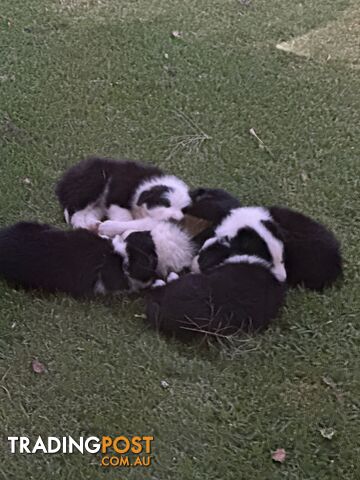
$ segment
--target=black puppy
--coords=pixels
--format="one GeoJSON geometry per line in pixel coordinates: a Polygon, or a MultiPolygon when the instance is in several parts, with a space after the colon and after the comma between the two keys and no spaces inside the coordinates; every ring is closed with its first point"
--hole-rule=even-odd
{"type": "Polygon", "coordinates": [[[164,174],[159,168],[128,160],[117,160],[106,158],[91,157],[71,167],[61,178],[56,188],[56,193],[63,209],[66,221],[75,228],[85,228],[91,230],[96,230],[98,225],[105,217],[110,221],[121,222],[150,217],[156,220],[167,220],[171,219],[179,221],[183,218],[183,209],[189,205],[191,201],[187,185],[177,177],[164,174]]]}
{"type": "Polygon", "coordinates": [[[290,286],[294,286],[301,285],[307,288],[320,291],[327,287],[332,285],[342,274],[342,259],[340,249],[340,245],[334,234],[322,224],[296,211],[287,208],[274,206],[269,208],[269,212],[274,220],[280,228],[285,247],[285,266],[287,273],[287,281],[290,286]]]}
{"type": "Polygon", "coordinates": [[[151,325],[163,331],[181,336],[207,335],[226,336],[241,332],[252,332],[264,329],[277,314],[285,298],[286,287],[284,281],[286,276],[283,264],[283,243],[268,229],[268,212],[258,207],[233,209],[234,214],[231,218],[225,217],[216,230],[216,234],[223,230],[227,235],[214,237],[206,241],[194,261],[193,270],[200,273],[188,274],[150,293],[147,304],[147,319],[151,325]]]}
{"type": "Polygon", "coordinates": [[[266,328],[272,319],[276,317],[284,301],[286,291],[285,284],[280,282],[271,274],[269,269],[263,263],[237,263],[239,257],[231,257],[220,266],[210,271],[206,274],[187,274],[161,288],[154,289],[149,295],[147,303],[147,321],[154,327],[166,333],[186,338],[209,335],[226,336],[242,332],[255,332],[266,328]]]}
{"type": "MultiPolygon", "coordinates": [[[[342,261],[339,242],[331,231],[320,223],[298,212],[287,208],[274,206],[267,209],[271,218],[276,226],[277,232],[272,233],[279,235],[284,243],[284,257],[288,285],[293,287],[299,285],[310,289],[319,290],[331,285],[342,275],[342,261]]],[[[187,209],[191,215],[203,217],[214,223],[213,230],[209,229],[197,238],[199,245],[215,234],[216,228],[219,224],[219,211],[224,219],[235,207],[231,207],[232,200],[236,204],[237,200],[231,195],[223,191],[219,194],[217,189],[198,189],[191,193],[193,200],[193,205],[187,209]],[[211,214],[214,208],[214,215],[211,214]]]]}
{"type": "Polygon", "coordinates": [[[41,289],[47,292],[63,292],[76,297],[115,292],[123,290],[133,291],[150,285],[156,276],[157,257],[154,243],[149,232],[135,232],[128,236],[125,242],[118,237],[111,241],[97,236],[87,230],[63,231],[44,224],[21,222],[0,231],[0,276],[13,284],[30,289],[41,289]]]}

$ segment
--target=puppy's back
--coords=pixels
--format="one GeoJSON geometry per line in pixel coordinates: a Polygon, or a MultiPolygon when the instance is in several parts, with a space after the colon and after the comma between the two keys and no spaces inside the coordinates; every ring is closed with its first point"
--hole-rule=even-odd
{"type": "Polygon", "coordinates": [[[264,329],[277,314],[284,301],[286,288],[284,284],[277,281],[273,275],[264,267],[252,264],[229,264],[217,268],[208,274],[188,274],[162,288],[154,291],[149,294],[147,305],[147,319],[152,326],[169,334],[173,334],[185,338],[206,334],[223,336],[243,332],[252,332],[264,329]]]}
{"type": "Polygon", "coordinates": [[[304,287],[316,290],[320,290],[334,283],[342,273],[342,261],[339,242],[331,231],[323,225],[297,211],[282,207],[270,207],[271,216],[280,227],[284,238],[285,254],[285,265],[287,273],[287,281],[290,286],[303,285],[304,287]]]}
{"type": "Polygon", "coordinates": [[[104,193],[107,187],[107,198],[103,200],[106,201],[107,205],[116,204],[126,208],[130,207],[129,202],[134,192],[134,190],[144,178],[159,175],[162,173],[160,169],[137,162],[126,160],[117,160],[108,158],[90,157],[81,161],[67,170],[59,181],[56,187],[56,194],[62,207],[68,209],[70,214],[83,209],[88,205],[98,200],[104,193]]]}
{"type": "Polygon", "coordinates": [[[85,230],[69,231],[62,231],[46,225],[27,222],[21,222],[7,228],[0,230],[0,276],[10,282],[23,287],[42,289],[48,292],[61,291],[75,296],[79,296],[92,294],[98,275],[106,260],[113,253],[111,246],[108,241],[104,240],[85,230]]]}

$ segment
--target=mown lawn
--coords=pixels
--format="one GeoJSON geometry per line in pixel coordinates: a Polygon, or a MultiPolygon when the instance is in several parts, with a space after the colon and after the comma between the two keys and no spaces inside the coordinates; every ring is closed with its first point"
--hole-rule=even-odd
{"type": "Polygon", "coordinates": [[[151,161],[182,177],[192,185],[221,186],[237,194],[244,204],[283,204],[303,211],[330,225],[342,242],[346,273],[343,283],[323,294],[291,291],[282,315],[265,334],[224,346],[185,345],[159,337],[144,324],[142,300],[122,297],[85,302],[17,291],[0,282],[0,477],[7,479],[52,479],[261,480],[293,479],[308,480],[354,480],[360,478],[359,279],[360,71],[342,60],[302,58],[276,50],[275,45],[336,20],[352,4],[350,0],[271,0],[194,0],[29,0],[25,2],[2,0],[0,6],[0,226],[23,219],[37,219],[62,226],[62,217],[53,192],[56,180],[68,165],[91,153],[151,161]],[[83,455],[10,455],[6,436],[114,435],[118,433],[155,435],[154,464],[148,469],[101,469],[95,456],[83,455]],[[34,357],[46,364],[48,373],[35,376],[29,365],[34,357]],[[286,463],[277,464],[271,461],[271,452],[280,447],[287,449],[286,463]],[[249,129],[253,127],[271,152],[261,149],[249,129]],[[322,437],[322,427],[335,431],[331,440],[322,437]],[[171,31],[182,31],[182,38],[172,38],[171,31]],[[167,380],[169,388],[163,389],[160,381],[167,380]]]}

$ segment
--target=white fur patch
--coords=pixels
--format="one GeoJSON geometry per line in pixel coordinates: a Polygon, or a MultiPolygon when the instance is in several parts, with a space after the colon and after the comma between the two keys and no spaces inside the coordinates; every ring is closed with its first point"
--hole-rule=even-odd
{"type": "Polygon", "coordinates": [[[108,219],[109,220],[121,222],[125,222],[133,220],[133,217],[130,210],[128,209],[123,208],[117,205],[113,204],[107,209],[106,215],[108,219]]]}
{"type": "Polygon", "coordinates": [[[154,281],[151,287],[152,288],[157,288],[162,287],[166,285],[165,281],[161,279],[158,279],[154,281]]]}
{"type": "Polygon", "coordinates": [[[166,282],[167,280],[167,283],[173,282],[174,281],[178,279],[179,279],[179,275],[177,273],[173,272],[171,272],[167,277],[166,282]]]}
{"type": "Polygon", "coordinates": [[[200,270],[199,262],[198,264],[199,255],[198,255],[193,258],[191,266],[191,272],[194,273],[198,273],[202,272],[200,270]]]}
{"type": "Polygon", "coordinates": [[[131,202],[132,208],[132,213],[135,218],[151,217],[161,221],[172,219],[179,221],[183,220],[184,215],[182,211],[184,208],[191,204],[191,200],[188,186],[181,180],[175,176],[167,175],[157,177],[144,181],[137,189],[131,202]],[[138,206],[137,203],[141,194],[145,191],[159,185],[168,186],[171,190],[163,195],[170,201],[170,207],[159,206],[151,208],[147,208],[145,204],[138,206]]]}
{"type": "Polygon", "coordinates": [[[272,220],[270,213],[267,209],[260,207],[241,207],[232,210],[227,217],[225,217],[221,224],[216,228],[215,233],[217,237],[226,237],[233,238],[237,233],[240,228],[249,227],[253,229],[261,236],[258,230],[259,226],[261,226],[261,221],[265,221],[272,220]]]}
{"type": "Polygon", "coordinates": [[[67,210],[66,212],[69,217],[69,222],[67,219],[66,221],[71,224],[74,229],[81,228],[96,231],[99,224],[104,216],[106,212],[105,205],[105,199],[108,193],[109,188],[108,183],[105,187],[103,192],[98,199],[94,202],[88,205],[83,209],[76,212],[70,217],[67,210]]]}
{"type": "Polygon", "coordinates": [[[272,268],[271,267],[270,263],[263,259],[255,255],[234,255],[234,256],[227,258],[222,264],[222,265],[231,264],[238,264],[243,263],[254,264],[258,264],[263,266],[270,270],[272,268]]]}
{"type": "Polygon", "coordinates": [[[150,231],[155,245],[158,259],[157,273],[165,279],[170,272],[179,273],[186,267],[190,267],[194,256],[194,248],[189,235],[176,225],[168,222],[160,222],[150,231]]]}
{"type": "Polygon", "coordinates": [[[124,240],[118,235],[117,235],[113,238],[112,243],[113,247],[115,252],[120,255],[124,257],[124,259],[127,259],[126,244],[124,240]]]}
{"type": "Polygon", "coordinates": [[[99,235],[104,235],[109,237],[113,237],[116,235],[121,235],[129,230],[134,231],[149,231],[156,226],[158,222],[151,218],[141,218],[143,219],[132,220],[123,222],[108,220],[100,224],[98,228],[99,235]]]}
{"type": "Polygon", "coordinates": [[[64,218],[67,224],[70,224],[70,216],[67,208],[66,210],[65,208],[64,213],[64,218]]]}
{"type": "Polygon", "coordinates": [[[72,216],[70,222],[73,228],[77,229],[82,228],[89,230],[96,230],[101,220],[103,215],[103,211],[101,207],[97,207],[96,204],[89,204],[85,209],[75,212],[72,216]]]}

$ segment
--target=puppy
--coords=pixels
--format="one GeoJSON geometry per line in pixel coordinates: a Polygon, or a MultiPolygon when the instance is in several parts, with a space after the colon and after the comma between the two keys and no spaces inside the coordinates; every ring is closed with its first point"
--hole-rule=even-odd
{"type": "Polygon", "coordinates": [[[155,167],[128,160],[115,160],[107,158],[90,157],[70,168],[59,181],[56,188],[56,193],[64,212],[65,220],[75,228],[84,228],[96,231],[98,225],[105,217],[110,221],[130,221],[134,218],[140,219],[149,217],[158,220],[164,220],[173,219],[179,222],[183,217],[183,209],[190,205],[191,201],[188,188],[184,182],[174,176],[165,175],[161,170],[155,167]]]}
{"type": "Polygon", "coordinates": [[[285,248],[285,266],[287,273],[287,281],[289,286],[294,287],[300,285],[306,288],[319,291],[334,284],[337,279],[342,276],[342,258],[340,250],[340,245],[334,234],[322,224],[296,211],[286,208],[274,206],[269,208],[270,215],[280,228],[280,232],[284,242],[285,248]]]}
{"type": "Polygon", "coordinates": [[[63,231],[44,224],[22,222],[0,230],[0,276],[14,284],[29,289],[39,289],[49,292],[63,292],[76,297],[91,296],[95,294],[111,293],[124,290],[133,291],[149,286],[156,277],[157,257],[155,245],[149,232],[134,233],[128,236],[125,242],[118,236],[112,241],[101,238],[86,230],[80,229],[73,231],[63,231]]]}
{"type": "Polygon", "coordinates": [[[286,281],[286,272],[284,262],[284,245],[277,227],[267,210],[261,207],[240,207],[232,210],[220,223],[214,230],[214,236],[205,241],[201,248],[198,256],[194,258],[193,265],[193,271],[198,271],[205,272],[224,261],[228,257],[233,255],[250,256],[256,255],[266,261],[272,274],[281,282],[286,281]]]}
{"type": "MultiPolygon", "coordinates": [[[[165,280],[170,273],[179,273],[186,269],[190,269],[196,250],[195,245],[190,236],[185,230],[175,223],[171,222],[158,221],[151,219],[144,219],[144,225],[140,228],[145,228],[145,223],[149,233],[155,245],[157,258],[157,266],[156,270],[158,277],[165,280]]],[[[105,230],[108,237],[121,235],[125,240],[136,230],[137,220],[126,222],[104,222],[113,225],[105,230]]],[[[103,233],[100,224],[99,233],[103,233]]]]}
{"type": "MultiPolygon", "coordinates": [[[[273,226],[268,222],[268,227],[273,229],[273,234],[280,237],[284,244],[284,252],[285,268],[287,275],[287,282],[290,287],[301,285],[306,288],[320,291],[324,288],[332,285],[342,274],[342,260],[339,243],[333,233],[320,223],[298,212],[287,208],[274,206],[267,209],[269,216],[273,222],[273,226]]],[[[231,206],[232,196],[223,192],[219,194],[217,189],[198,189],[192,196],[194,203],[186,210],[194,216],[203,215],[208,220],[213,221],[213,231],[204,232],[196,239],[199,246],[203,245],[207,239],[212,237],[219,222],[219,211],[224,218],[224,213],[228,210],[227,214],[234,210],[231,206]],[[212,216],[212,207],[216,213],[212,216]]],[[[234,204],[237,200],[233,198],[234,204]]]]}
{"type": "Polygon", "coordinates": [[[263,330],[277,315],[285,300],[286,286],[274,275],[272,262],[269,258],[271,248],[263,245],[266,241],[254,230],[248,237],[249,229],[243,229],[244,250],[238,255],[232,255],[230,243],[213,243],[201,251],[197,263],[201,273],[187,274],[172,282],[149,293],[147,300],[147,320],[155,329],[187,339],[197,336],[208,336],[225,337],[242,332],[248,333],[263,330]]]}

